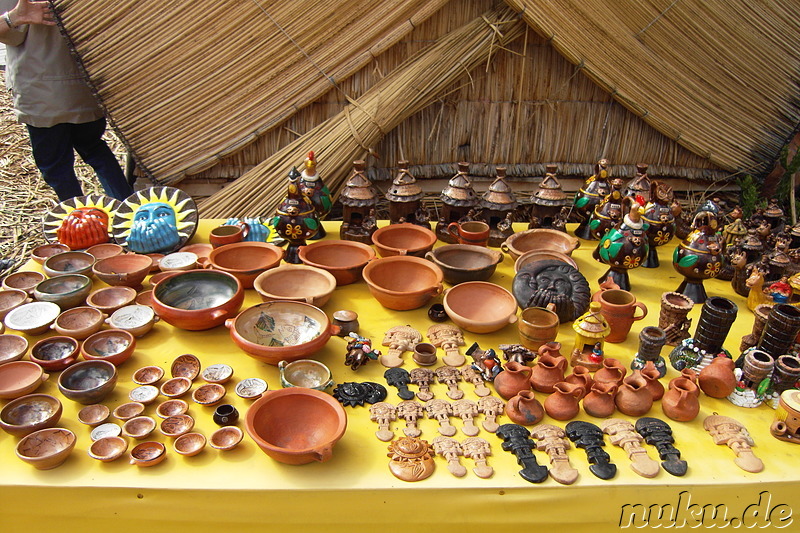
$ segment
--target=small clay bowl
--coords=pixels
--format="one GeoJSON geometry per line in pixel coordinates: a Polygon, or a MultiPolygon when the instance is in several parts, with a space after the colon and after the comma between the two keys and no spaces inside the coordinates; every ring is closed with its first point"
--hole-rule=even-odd
{"type": "Polygon", "coordinates": [[[192,354],[184,354],[177,357],[173,362],[171,366],[171,373],[172,377],[184,377],[193,381],[199,374],[201,370],[201,364],[198,358],[192,354]]]}
{"type": "Polygon", "coordinates": [[[138,305],[144,305],[152,308],[152,290],[146,290],[138,293],[134,301],[138,305]]]}
{"type": "Polygon", "coordinates": [[[193,429],[195,422],[193,418],[185,413],[168,417],[162,420],[160,427],[161,433],[168,437],[178,437],[187,433],[193,429]]]}
{"type": "Polygon", "coordinates": [[[139,402],[127,402],[120,405],[114,409],[113,414],[114,417],[122,421],[127,421],[141,415],[144,411],[146,406],[139,402]]]}
{"type": "Polygon", "coordinates": [[[237,383],[235,390],[236,394],[243,399],[252,400],[260,398],[268,389],[268,386],[267,382],[259,378],[247,378],[237,383]]]}
{"type": "Polygon", "coordinates": [[[284,255],[284,250],[272,244],[261,242],[238,242],[231,244],[227,244],[214,249],[209,255],[207,267],[230,273],[238,279],[244,288],[253,288],[254,281],[258,275],[265,271],[278,266],[284,255]]]}
{"type": "Polygon", "coordinates": [[[110,422],[106,422],[108,423],[103,423],[94,428],[90,433],[90,437],[92,441],[96,441],[104,438],[111,437],[115,437],[121,435],[122,429],[118,424],[110,422]]]}
{"type": "Polygon", "coordinates": [[[160,393],[159,388],[152,385],[142,385],[131,390],[129,394],[129,399],[146,405],[149,405],[157,399],[160,393]]]}
{"type": "Polygon", "coordinates": [[[159,261],[159,269],[164,272],[171,271],[181,271],[190,270],[198,268],[198,256],[191,252],[176,252],[167,255],[159,261]]]}
{"type": "Polygon", "coordinates": [[[4,319],[5,326],[9,328],[31,336],[41,335],[50,329],[51,324],[53,324],[61,311],[60,307],[56,304],[51,302],[31,302],[19,306],[9,312],[4,319]]]}
{"type": "Polygon", "coordinates": [[[298,253],[300,259],[304,264],[324,270],[333,275],[338,286],[345,285],[359,281],[362,277],[361,273],[365,265],[376,257],[375,251],[368,244],[346,240],[322,240],[300,247],[298,253]]]}
{"type": "Polygon", "coordinates": [[[45,279],[45,277],[42,273],[34,271],[20,271],[7,275],[2,282],[2,287],[5,289],[15,289],[24,291],[27,295],[32,295],[35,287],[45,279]]]}
{"type": "Polygon", "coordinates": [[[124,249],[121,245],[114,243],[100,243],[92,246],[86,249],[86,252],[94,256],[95,260],[97,261],[111,257],[114,257],[123,254],[124,249]]]}
{"type": "Polygon", "coordinates": [[[139,385],[152,385],[161,380],[165,372],[161,367],[153,365],[140,368],[133,373],[132,380],[133,382],[139,385]]]}
{"type": "Polygon", "coordinates": [[[159,265],[161,260],[166,255],[159,253],[150,253],[146,255],[152,259],[152,265],[150,269],[150,273],[153,274],[160,272],[159,265]]]}
{"type": "Polygon", "coordinates": [[[378,229],[373,233],[371,238],[380,257],[387,257],[401,255],[408,255],[422,257],[431,250],[437,239],[436,234],[429,229],[410,223],[388,225],[378,229]]]}
{"type": "Polygon", "coordinates": [[[2,334],[0,337],[0,365],[21,359],[27,352],[29,345],[28,340],[21,336],[13,334],[2,334]]]}
{"type": "Polygon", "coordinates": [[[31,349],[30,356],[31,361],[38,364],[47,372],[57,372],[63,370],[77,361],[79,354],[79,343],[76,339],[66,336],[54,336],[37,341],[31,349]]]}
{"type": "Polygon", "coordinates": [[[60,466],[67,458],[76,444],[76,436],[66,428],[45,428],[32,433],[20,440],[15,449],[17,457],[38,469],[43,470],[51,469],[60,466]]]}
{"type": "Polygon", "coordinates": [[[442,270],[445,281],[454,285],[468,281],[487,281],[495,272],[497,265],[503,261],[504,257],[501,252],[480,246],[461,244],[451,244],[436,248],[425,254],[425,257],[437,265],[442,270]]]}
{"type": "Polygon", "coordinates": [[[79,362],[67,368],[58,377],[58,388],[64,396],[74,401],[87,405],[101,402],[115,387],[117,380],[117,374],[116,367],[108,361],[95,360],[79,362]]]}
{"type": "Polygon", "coordinates": [[[556,251],[569,255],[580,246],[580,240],[577,238],[564,232],[547,228],[537,228],[516,233],[508,237],[505,242],[501,244],[501,249],[508,254],[515,260],[519,258],[524,253],[532,250],[547,251],[556,251]]]}
{"type": "Polygon", "coordinates": [[[104,462],[110,462],[115,460],[122,456],[127,450],[128,445],[126,440],[119,436],[109,436],[94,441],[87,451],[88,455],[94,459],[104,462]]]}
{"type": "Polygon", "coordinates": [[[95,427],[105,422],[108,418],[110,414],[110,409],[106,406],[102,404],[92,404],[84,407],[78,413],[78,421],[90,427],[95,427]]]}
{"type": "Polygon", "coordinates": [[[111,329],[97,332],[84,340],[81,346],[81,353],[86,360],[97,360],[108,361],[116,366],[120,365],[126,361],[133,355],[136,345],[136,339],[130,332],[118,329],[111,329]]]}
{"type": "Polygon", "coordinates": [[[0,399],[15,399],[33,393],[49,377],[38,364],[32,362],[19,360],[0,365],[0,399]]]}
{"type": "Polygon", "coordinates": [[[146,255],[136,254],[123,254],[99,260],[95,263],[92,269],[97,278],[109,285],[116,286],[123,286],[136,289],[141,288],[142,283],[147,275],[149,275],[152,264],[152,258],[146,255]]]}
{"type": "Polygon", "coordinates": [[[22,437],[38,430],[53,427],[59,422],[62,412],[62,403],[56,398],[46,394],[30,394],[13,400],[4,406],[0,412],[0,428],[13,436],[22,437]]]}
{"type": "Polygon", "coordinates": [[[201,376],[203,380],[209,383],[215,383],[224,384],[233,376],[233,369],[230,365],[224,364],[214,364],[203,369],[201,376]]]}
{"type": "Polygon", "coordinates": [[[178,251],[183,252],[189,252],[194,253],[197,257],[200,264],[207,263],[209,256],[211,252],[214,248],[210,243],[198,243],[194,244],[191,244],[183,247],[178,251]]]}
{"type": "Polygon", "coordinates": [[[243,437],[243,431],[236,426],[225,426],[215,431],[211,436],[208,443],[214,448],[224,451],[229,451],[236,447],[241,441],[243,437]]]}
{"type": "Polygon", "coordinates": [[[201,405],[208,406],[213,406],[220,402],[225,396],[227,391],[226,391],[225,387],[217,383],[209,383],[199,387],[192,393],[192,397],[195,402],[201,405]]]}
{"type": "Polygon", "coordinates": [[[327,271],[312,266],[291,264],[287,263],[261,273],[254,281],[253,286],[264,302],[279,300],[298,301],[321,307],[327,303],[337,285],[335,277],[327,271]]]}
{"type": "Polygon", "coordinates": [[[489,282],[476,281],[458,284],[445,292],[443,303],[448,316],[457,326],[474,333],[488,333],[500,330],[507,325],[516,322],[517,303],[512,293],[502,287],[489,282]]]}
{"type": "Polygon", "coordinates": [[[113,313],[106,321],[112,328],[127,331],[135,337],[142,337],[150,331],[155,323],[159,321],[159,317],[155,313],[152,308],[148,306],[135,304],[122,307],[113,313]]]}
{"type": "Polygon", "coordinates": [[[168,278],[156,284],[153,290],[152,307],[161,319],[178,328],[188,330],[201,330],[210,329],[223,323],[238,312],[244,300],[244,291],[240,282],[233,274],[214,270],[191,270],[168,274],[168,278]]]}
{"type": "Polygon", "coordinates": [[[26,291],[19,289],[4,289],[0,291],[0,320],[4,319],[7,314],[12,310],[21,305],[32,301],[29,295],[26,291]]]}
{"type": "Polygon", "coordinates": [[[529,265],[537,261],[544,260],[558,260],[569,264],[575,268],[578,268],[577,264],[573,258],[561,252],[544,250],[531,250],[521,255],[515,262],[514,266],[515,272],[519,272],[529,265]]]}
{"type": "Polygon", "coordinates": [[[41,265],[50,257],[59,253],[70,251],[70,247],[61,243],[49,243],[51,244],[46,244],[35,247],[30,254],[34,261],[41,265]]]}
{"type": "Polygon", "coordinates": [[[82,274],[88,277],[93,277],[92,267],[95,262],[95,257],[86,252],[80,251],[69,251],[54,255],[49,258],[43,263],[42,267],[47,277],[53,277],[66,274],[82,274]]]}
{"type": "Polygon", "coordinates": [[[204,449],[206,445],[206,438],[201,434],[196,432],[183,434],[176,438],[173,444],[173,448],[178,454],[189,457],[196,455],[204,449]]]}
{"type": "Polygon", "coordinates": [[[52,329],[62,335],[71,337],[77,340],[83,340],[102,329],[106,315],[100,310],[96,308],[88,306],[81,306],[72,308],[61,313],[52,325],[52,329]]]}
{"type": "Polygon", "coordinates": [[[395,310],[410,310],[425,306],[433,298],[442,292],[443,272],[438,266],[431,262],[422,258],[409,256],[397,256],[374,260],[365,266],[363,272],[364,278],[373,297],[384,307],[395,310]]]}
{"type": "Polygon", "coordinates": [[[191,389],[192,381],[185,377],[173,377],[162,384],[160,388],[161,394],[169,398],[177,398],[184,395],[191,389]]]}
{"type": "Polygon", "coordinates": [[[130,453],[130,464],[142,467],[148,467],[157,465],[166,458],[166,448],[164,444],[154,441],[148,441],[139,444],[132,449],[130,453]]]}
{"type": "Polygon", "coordinates": [[[139,440],[145,438],[150,435],[157,425],[156,422],[153,418],[146,416],[138,416],[128,420],[123,424],[122,429],[123,435],[139,440]]]}
{"type": "Polygon", "coordinates": [[[108,315],[123,307],[132,303],[136,296],[136,290],[130,287],[122,286],[106,287],[98,289],[90,293],[86,301],[87,305],[98,309],[108,315]]]}
{"type": "Polygon", "coordinates": [[[188,410],[188,403],[183,400],[177,399],[170,399],[161,403],[156,409],[156,414],[161,418],[167,418],[174,416],[185,414],[188,410]]]}

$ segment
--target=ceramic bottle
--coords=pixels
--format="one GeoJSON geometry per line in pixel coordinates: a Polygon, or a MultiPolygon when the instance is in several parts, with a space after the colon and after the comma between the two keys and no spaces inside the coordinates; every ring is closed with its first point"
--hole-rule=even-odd
{"type": "Polygon", "coordinates": [[[522,390],[509,400],[505,408],[506,415],[516,424],[530,426],[538,423],[544,418],[544,409],[531,390],[522,390]]]}
{"type": "Polygon", "coordinates": [[[564,381],[567,362],[566,358],[562,357],[555,357],[546,353],[540,357],[539,361],[533,368],[530,377],[530,383],[534,390],[545,393],[553,393],[555,384],[564,381]]]}
{"type": "Polygon", "coordinates": [[[554,392],[544,401],[544,407],[547,414],[552,418],[562,421],[570,420],[579,414],[579,399],[582,393],[582,386],[561,381],[554,385],[554,392]]]}
{"type": "Polygon", "coordinates": [[[652,396],[647,387],[647,382],[638,369],[625,378],[618,390],[615,400],[615,404],[618,410],[624,414],[636,417],[642,416],[648,412],[652,406],[653,400],[652,396]]]}
{"type": "Polygon", "coordinates": [[[509,400],[522,391],[529,391],[531,387],[530,379],[533,370],[529,367],[514,361],[505,364],[505,370],[501,372],[495,377],[494,382],[495,389],[502,398],[509,400]]]}
{"type": "Polygon", "coordinates": [[[697,391],[698,387],[690,380],[682,377],[674,379],[670,382],[669,387],[661,401],[662,409],[665,415],[674,420],[684,422],[692,421],[698,414],[700,405],[697,391]]]}

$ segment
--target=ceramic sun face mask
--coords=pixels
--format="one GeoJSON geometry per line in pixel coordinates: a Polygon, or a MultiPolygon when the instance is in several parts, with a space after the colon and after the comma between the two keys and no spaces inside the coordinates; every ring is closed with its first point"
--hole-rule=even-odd
{"type": "Polygon", "coordinates": [[[113,219],[113,230],[115,239],[118,243],[126,246],[131,251],[144,254],[155,253],[169,253],[183,246],[193,235],[196,229],[198,215],[196,205],[190,196],[178,189],[167,187],[154,187],[133,194],[123,202],[113,219]]]}
{"type": "Polygon", "coordinates": [[[110,221],[120,203],[112,198],[97,194],[72,198],[60,203],[45,215],[43,222],[43,231],[48,241],[62,243],[74,250],[82,249],[110,241],[110,221]]]}

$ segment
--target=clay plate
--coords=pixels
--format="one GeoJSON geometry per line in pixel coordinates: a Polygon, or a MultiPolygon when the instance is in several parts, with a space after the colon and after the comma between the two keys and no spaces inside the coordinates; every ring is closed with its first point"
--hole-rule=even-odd
{"type": "Polygon", "coordinates": [[[180,436],[174,441],[173,447],[177,453],[188,457],[196,455],[202,451],[206,444],[206,439],[201,433],[187,433],[180,436]]]}
{"type": "Polygon", "coordinates": [[[127,421],[141,415],[145,409],[145,405],[138,402],[128,402],[118,406],[113,412],[114,417],[122,421],[127,421]]]}
{"type": "Polygon", "coordinates": [[[18,457],[38,469],[43,470],[54,468],[61,465],[67,458],[76,444],[76,436],[70,431],[63,428],[47,428],[31,433],[20,440],[15,449],[18,457]]]}
{"type": "Polygon", "coordinates": [[[203,370],[201,375],[202,379],[209,383],[217,383],[222,384],[228,381],[233,376],[233,368],[226,364],[215,364],[207,367],[203,370]]]}
{"type": "Polygon", "coordinates": [[[96,441],[108,437],[112,437],[121,435],[123,429],[118,424],[110,422],[96,426],[91,432],[90,435],[91,440],[96,441]]]}
{"type": "Polygon", "coordinates": [[[160,403],[156,410],[156,414],[161,418],[167,418],[174,416],[185,414],[188,410],[188,403],[183,400],[177,399],[171,399],[160,403]]]}
{"type": "Polygon", "coordinates": [[[178,437],[187,433],[193,429],[195,422],[193,418],[186,414],[181,414],[168,417],[161,422],[160,429],[161,433],[168,437],[178,437]]]}
{"type": "Polygon", "coordinates": [[[244,399],[258,399],[268,388],[267,382],[259,378],[247,378],[237,383],[235,390],[238,396],[244,399]]]}
{"type": "Polygon", "coordinates": [[[109,436],[94,441],[88,450],[88,455],[94,459],[104,462],[108,462],[116,460],[124,454],[128,446],[127,442],[124,438],[117,436],[109,436]]]}
{"type": "Polygon", "coordinates": [[[0,365],[21,359],[26,353],[29,345],[28,340],[21,336],[13,334],[2,334],[0,337],[0,365]]]}
{"type": "Polygon", "coordinates": [[[92,404],[86,406],[79,411],[77,416],[79,421],[80,422],[91,427],[97,426],[107,420],[110,414],[110,409],[106,406],[102,404],[92,404]]]}
{"type": "Polygon", "coordinates": [[[161,380],[165,373],[163,369],[158,366],[152,365],[150,366],[143,367],[135,371],[132,377],[133,382],[139,385],[152,385],[161,380]]]}
{"type": "Polygon", "coordinates": [[[145,405],[148,405],[154,402],[160,393],[159,388],[152,385],[142,385],[131,390],[129,394],[129,400],[139,402],[145,405]]]}
{"type": "Polygon", "coordinates": [[[132,449],[130,453],[130,464],[142,467],[147,467],[156,465],[163,461],[166,456],[166,448],[163,443],[152,441],[148,441],[139,444],[132,449]]]}
{"type": "Polygon", "coordinates": [[[184,354],[176,358],[171,365],[171,375],[174,377],[185,377],[192,381],[199,375],[201,368],[201,364],[198,358],[191,354],[184,354]]]}
{"type": "Polygon", "coordinates": [[[241,441],[243,437],[243,433],[241,429],[236,426],[225,426],[215,431],[211,436],[209,442],[212,447],[220,450],[227,451],[236,447],[241,441]]]}
{"type": "Polygon", "coordinates": [[[62,404],[57,398],[44,394],[32,394],[10,401],[0,412],[0,427],[8,433],[17,437],[22,437],[38,430],[55,426],[60,419],[62,412],[62,404]]]}
{"type": "Polygon", "coordinates": [[[200,387],[193,392],[192,397],[195,402],[201,405],[210,406],[217,404],[225,397],[226,393],[225,387],[216,383],[208,383],[200,387]]]}
{"type": "Polygon", "coordinates": [[[153,418],[146,416],[140,416],[129,419],[122,425],[122,431],[123,435],[136,439],[141,439],[147,437],[156,428],[156,422],[153,418]]]}

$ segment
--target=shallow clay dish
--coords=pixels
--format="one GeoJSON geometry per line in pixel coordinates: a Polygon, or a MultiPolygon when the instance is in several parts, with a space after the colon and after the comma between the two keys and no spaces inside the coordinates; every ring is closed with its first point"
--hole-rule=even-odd
{"type": "Polygon", "coordinates": [[[429,229],[410,223],[388,225],[378,229],[374,232],[371,238],[380,257],[387,257],[399,255],[409,255],[423,257],[425,253],[431,250],[437,239],[436,234],[429,229]]]}
{"type": "Polygon", "coordinates": [[[191,244],[183,247],[178,251],[185,252],[189,252],[194,253],[197,257],[200,264],[206,263],[210,254],[214,247],[209,243],[197,243],[195,244],[191,244]]]}
{"type": "Polygon", "coordinates": [[[57,304],[50,302],[31,302],[19,306],[9,312],[4,319],[5,326],[11,329],[19,331],[28,335],[35,336],[45,333],[55,321],[61,311],[57,304]]]}
{"type": "Polygon", "coordinates": [[[569,255],[581,245],[579,239],[562,231],[545,228],[537,228],[523,231],[512,235],[501,245],[501,249],[510,255],[515,260],[519,258],[524,253],[532,250],[545,251],[556,251],[569,255]]]}
{"type": "Polygon", "coordinates": [[[86,252],[94,256],[95,260],[97,261],[111,257],[117,256],[123,254],[124,248],[118,244],[112,243],[102,243],[100,244],[94,245],[86,249],[86,252]]]}
{"type": "Polygon", "coordinates": [[[187,433],[193,429],[195,422],[193,418],[185,413],[168,417],[162,420],[160,427],[161,433],[168,437],[178,437],[187,433]]]}
{"type": "Polygon", "coordinates": [[[334,276],[338,285],[345,285],[359,281],[362,277],[361,273],[365,265],[376,257],[375,251],[368,244],[345,240],[321,240],[299,248],[298,254],[301,261],[306,265],[325,270],[334,276]]]}
{"type": "Polygon", "coordinates": [[[446,291],[443,301],[444,306],[448,316],[455,324],[468,331],[475,333],[489,333],[501,329],[507,325],[516,322],[517,303],[512,293],[501,287],[492,283],[480,281],[461,283],[446,291]]]}
{"type": "Polygon", "coordinates": [[[19,289],[4,289],[0,291],[0,320],[4,319],[8,312],[25,303],[28,303],[32,301],[29,295],[26,291],[19,289]]]}
{"type": "Polygon", "coordinates": [[[148,405],[154,402],[160,394],[159,388],[152,385],[142,385],[131,390],[129,394],[129,399],[143,404],[148,405]]]}
{"type": "Polygon", "coordinates": [[[236,386],[235,391],[238,396],[242,398],[251,400],[259,398],[268,390],[268,386],[267,382],[259,378],[246,378],[238,383],[236,386]]]}
{"type": "Polygon", "coordinates": [[[130,332],[118,329],[111,329],[97,332],[84,340],[81,346],[81,353],[86,360],[97,360],[108,361],[116,366],[120,365],[126,361],[133,355],[136,345],[136,339],[130,332]]]}
{"type": "Polygon", "coordinates": [[[94,441],[87,451],[89,456],[102,462],[110,462],[115,460],[122,456],[126,451],[128,446],[127,441],[123,438],[119,436],[109,436],[94,441]]]}
{"type": "Polygon", "coordinates": [[[152,305],[155,312],[166,322],[178,328],[189,330],[205,330],[219,325],[238,312],[244,300],[244,293],[242,285],[234,275],[216,270],[193,270],[184,272],[170,273],[168,278],[156,284],[153,290],[152,305]]]}
{"type": "Polygon", "coordinates": [[[92,282],[87,276],[80,274],[68,274],[44,280],[35,286],[33,293],[34,300],[43,301],[56,303],[63,311],[84,304],[86,298],[92,289],[92,282]]]}
{"type": "Polygon", "coordinates": [[[31,255],[35,262],[41,265],[50,257],[59,253],[67,252],[71,250],[67,245],[59,243],[51,243],[38,246],[32,250],[31,255]]]}
{"type": "Polygon", "coordinates": [[[422,258],[405,256],[397,256],[378,259],[371,262],[364,268],[363,275],[372,295],[384,307],[395,310],[407,310],[416,309],[429,303],[431,299],[442,292],[443,272],[438,266],[431,262],[422,258]]]}
{"type": "Polygon", "coordinates": [[[76,444],[76,436],[70,431],[63,428],[48,428],[36,431],[24,437],[16,446],[16,455],[22,460],[41,470],[51,469],[61,465],[67,458],[76,444]]]}
{"type": "Polygon", "coordinates": [[[127,402],[120,405],[114,409],[113,414],[114,417],[122,421],[126,421],[139,416],[145,411],[145,405],[139,402],[127,402]]]}
{"type": "Polygon", "coordinates": [[[318,268],[306,265],[284,264],[261,273],[255,280],[253,286],[264,302],[279,300],[299,301],[320,307],[325,305],[330,298],[337,285],[336,280],[333,275],[326,271],[318,268]]]}
{"type": "Polygon", "coordinates": [[[215,383],[224,384],[233,376],[233,369],[230,365],[224,364],[214,364],[207,367],[203,370],[201,375],[202,379],[209,383],[215,383]]]}
{"type": "Polygon", "coordinates": [[[215,249],[209,254],[207,266],[216,270],[227,272],[235,276],[241,283],[244,288],[253,288],[253,283],[257,276],[265,271],[278,266],[284,255],[284,250],[272,244],[261,242],[240,242],[221,246],[215,249]]]}
{"type": "Polygon", "coordinates": [[[191,252],[176,252],[167,255],[159,261],[159,269],[162,271],[179,271],[190,270],[198,268],[198,256],[191,252]]]}
{"type": "Polygon", "coordinates": [[[79,343],[76,339],[66,336],[54,336],[37,341],[30,350],[30,360],[38,364],[47,372],[55,372],[60,371],[75,363],[79,354],[79,343]]]}
{"type": "Polygon", "coordinates": [[[13,361],[0,366],[0,399],[15,399],[32,393],[49,377],[38,364],[27,361],[13,361]]]}
{"type": "Polygon", "coordinates": [[[97,261],[92,268],[93,273],[102,281],[113,286],[124,286],[137,289],[141,287],[142,283],[147,275],[149,275],[152,264],[152,258],[146,255],[134,254],[124,254],[110,257],[103,259],[97,261]]]}
{"type": "Polygon", "coordinates": [[[78,413],[78,421],[91,427],[97,426],[105,422],[108,418],[110,414],[110,409],[106,406],[102,404],[92,404],[84,407],[78,413]]]}
{"type": "Polygon", "coordinates": [[[13,334],[2,334],[0,337],[0,365],[21,359],[27,352],[29,344],[27,340],[21,336],[13,334]]]}
{"type": "Polygon", "coordinates": [[[198,358],[192,354],[184,354],[177,357],[173,362],[171,366],[171,373],[172,377],[183,377],[193,381],[199,374],[201,369],[201,364],[198,358]]]}
{"type": "Polygon", "coordinates": [[[561,252],[556,251],[538,250],[531,250],[521,255],[515,262],[514,266],[515,272],[519,272],[528,265],[541,260],[558,260],[569,264],[577,269],[577,264],[573,258],[561,252]]]}
{"type": "Polygon", "coordinates": [[[20,271],[7,275],[2,282],[2,287],[6,289],[15,289],[24,291],[27,295],[32,295],[35,287],[45,279],[45,277],[42,273],[34,271],[20,271]]]}
{"type": "Polygon", "coordinates": [[[173,377],[162,384],[160,388],[161,394],[169,398],[176,398],[184,395],[191,389],[192,381],[185,377],[173,377]]]}
{"type": "Polygon", "coordinates": [[[209,383],[199,387],[192,393],[192,397],[195,402],[201,405],[208,406],[213,406],[220,402],[225,396],[227,391],[226,391],[225,387],[217,383],[209,383]]]}
{"type": "Polygon", "coordinates": [[[50,256],[42,265],[45,274],[49,277],[53,277],[66,274],[82,274],[91,277],[93,276],[92,269],[95,259],[91,254],[81,251],[69,251],[50,256]]]}
{"type": "Polygon", "coordinates": [[[122,428],[117,423],[108,422],[99,425],[92,430],[90,434],[91,441],[96,441],[104,438],[118,436],[122,434],[122,428]]]}
{"type": "Polygon", "coordinates": [[[173,446],[176,453],[189,457],[196,455],[204,449],[206,444],[206,439],[202,434],[194,432],[181,435],[175,439],[173,446]]]}
{"type": "Polygon", "coordinates": [[[489,279],[494,273],[498,264],[505,258],[501,252],[486,247],[462,244],[451,244],[436,248],[425,254],[425,257],[434,263],[442,270],[445,282],[456,284],[468,281],[484,281],[489,279]]]}
{"type": "Polygon", "coordinates": [[[139,385],[152,385],[161,380],[165,372],[161,367],[153,365],[142,367],[135,371],[132,377],[133,382],[139,385]]]}
{"type": "Polygon", "coordinates": [[[72,400],[86,405],[101,402],[115,387],[117,380],[117,374],[116,367],[108,361],[96,360],[79,362],[69,367],[60,374],[58,380],[58,387],[62,394],[72,400]]]}
{"type": "Polygon", "coordinates": [[[136,290],[130,287],[119,286],[113,287],[106,287],[98,289],[90,293],[86,301],[87,305],[94,307],[109,315],[123,306],[130,305],[136,296],[136,290]]]}
{"type": "Polygon", "coordinates": [[[170,399],[163,402],[156,407],[156,414],[161,418],[168,418],[172,416],[185,414],[188,410],[188,403],[183,400],[177,399],[170,399]]]}
{"type": "Polygon", "coordinates": [[[62,412],[62,403],[56,398],[46,394],[31,394],[16,399],[5,405],[0,412],[0,428],[13,436],[22,437],[38,430],[55,426],[60,419],[62,412]]]}
{"type": "Polygon", "coordinates": [[[236,447],[241,441],[243,437],[243,431],[236,426],[225,426],[215,431],[211,436],[208,443],[214,448],[224,451],[229,451],[236,447]]]}
{"type": "Polygon", "coordinates": [[[154,441],[148,441],[139,444],[132,449],[130,453],[130,464],[142,467],[148,467],[157,465],[166,458],[166,448],[164,444],[154,441]]]}
{"type": "Polygon", "coordinates": [[[146,416],[140,416],[129,419],[122,425],[122,431],[123,435],[136,439],[142,439],[147,437],[156,428],[156,422],[153,418],[146,416]]]}
{"type": "Polygon", "coordinates": [[[134,337],[141,337],[148,333],[159,319],[159,318],[150,306],[134,304],[125,306],[114,312],[106,321],[114,329],[129,331],[134,337]]]}
{"type": "Polygon", "coordinates": [[[71,337],[77,340],[82,340],[101,330],[106,316],[101,310],[88,306],[82,306],[70,309],[61,313],[56,319],[52,326],[55,331],[62,335],[71,337]]]}

